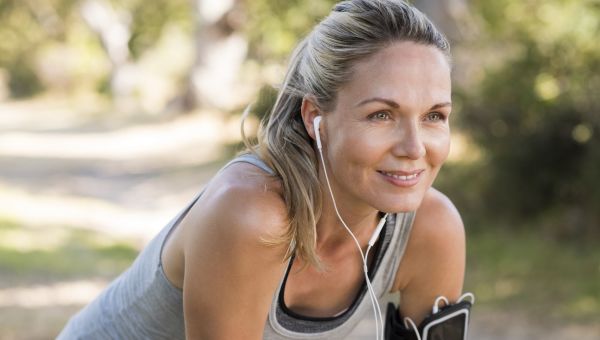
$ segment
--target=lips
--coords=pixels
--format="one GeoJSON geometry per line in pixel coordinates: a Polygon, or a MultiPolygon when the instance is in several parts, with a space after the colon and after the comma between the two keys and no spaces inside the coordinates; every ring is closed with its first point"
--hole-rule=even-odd
{"type": "Polygon", "coordinates": [[[384,178],[393,184],[404,187],[408,186],[412,186],[418,183],[420,176],[424,171],[423,169],[416,169],[418,170],[406,171],[394,171],[378,170],[377,172],[384,176],[384,178]]]}

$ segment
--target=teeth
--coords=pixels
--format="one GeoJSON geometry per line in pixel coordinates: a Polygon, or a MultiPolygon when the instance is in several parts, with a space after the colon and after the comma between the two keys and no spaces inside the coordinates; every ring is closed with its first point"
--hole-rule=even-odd
{"type": "Polygon", "coordinates": [[[404,180],[404,181],[413,179],[417,177],[419,175],[416,173],[411,175],[405,176],[401,175],[397,175],[385,172],[382,171],[382,173],[386,175],[397,179],[404,180]]]}

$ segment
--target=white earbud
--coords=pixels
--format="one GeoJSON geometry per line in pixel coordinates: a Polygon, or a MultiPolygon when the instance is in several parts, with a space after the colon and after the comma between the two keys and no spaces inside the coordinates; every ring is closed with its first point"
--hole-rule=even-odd
{"type": "Polygon", "coordinates": [[[313,121],[314,129],[315,132],[317,145],[318,149],[322,149],[322,146],[320,137],[320,133],[319,128],[320,128],[320,124],[322,117],[320,116],[316,116],[313,121]]]}

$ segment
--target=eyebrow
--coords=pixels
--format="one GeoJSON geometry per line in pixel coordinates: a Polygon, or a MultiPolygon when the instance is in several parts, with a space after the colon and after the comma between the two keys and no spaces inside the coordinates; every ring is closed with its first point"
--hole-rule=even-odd
{"type": "MultiPolygon", "coordinates": [[[[383,98],[379,97],[372,97],[374,98],[369,98],[362,101],[357,104],[356,107],[357,107],[373,102],[381,102],[387,104],[387,105],[396,109],[400,108],[400,105],[396,102],[390,99],[383,98]]],[[[428,110],[433,110],[442,108],[443,107],[451,106],[453,104],[450,102],[443,102],[434,105],[428,110]]]]}

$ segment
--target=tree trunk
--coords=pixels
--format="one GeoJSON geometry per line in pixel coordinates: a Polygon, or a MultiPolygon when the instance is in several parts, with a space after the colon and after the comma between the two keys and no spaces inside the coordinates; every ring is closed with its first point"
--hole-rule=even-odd
{"type": "Polygon", "coordinates": [[[176,110],[188,111],[200,106],[221,109],[227,109],[236,104],[236,85],[240,68],[245,59],[247,51],[247,41],[238,31],[241,24],[241,10],[240,1],[236,0],[192,0],[196,19],[195,50],[195,59],[194,64],[187,80],[187,87],[182,97],[178,101],[176,110]]]}
{"type": "Polygon", "coordinates": [[[128,45],[131,35],[129,26],[130,17],[125,13],[121,13],[115,10],[110,3],[105,0],[86,0],[81,7],[81,13],[83,18],[88,25],[100,38],[102,45],[111,64],[110,88],[113,98],[118,106],[128,101],[132,96],[134,79],[135,75],[134,68],[130,62],[130,53],[128,45]]]}

